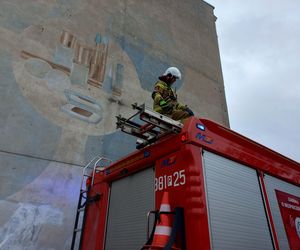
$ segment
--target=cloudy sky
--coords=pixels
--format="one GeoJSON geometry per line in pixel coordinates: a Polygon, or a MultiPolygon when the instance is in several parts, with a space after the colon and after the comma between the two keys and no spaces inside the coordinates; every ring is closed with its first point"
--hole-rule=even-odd
{"type": "Polygon", "coordinates": [[[218,18],[216,22],[226,94],[231,128],[236,131],[288,157],[300,162],[300,13],[300,0],[251,0],[246,1],[230,0],[206,0],[215,7],[214,13],[218,18]]]}

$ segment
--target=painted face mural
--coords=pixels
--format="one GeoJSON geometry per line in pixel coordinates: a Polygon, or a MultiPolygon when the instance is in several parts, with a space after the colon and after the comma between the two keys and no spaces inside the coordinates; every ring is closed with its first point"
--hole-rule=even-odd
{"type": "MultiPolygon", "coordinates": [[[[61,25],[61,21],[53,21],[46,24],[30,25],[14,37],[16,44],[13,53],[13,73],[23,95],[35,110],[50,123],[57,126],[63,130],[53,158],[64,159],[71,162],[77,158],[91,158],[83,155],[101,153],[101,145],[97,144],[93,138],[101,136],[110,136],[116,132],[115,117],[120,114],[127,117],[132,113],[131,104],[135,102],[152,106],[152,100],[150,96],[157,73],[167,66],[157,58],[151,56],[143,46],[137,48],[124,37],[118,36],[110,38],[97,31],[106,29],[101,24],[97,23],[98,27],[90,30],[82,29],[76,29],[76,23],[61,25]],[[98,149],[92,152],[95,144],[98,149]]],[[[103,145],[106,139],[100,140],[103,145]]],[[[179,81],[177,88],[181,86],[179,81]]],[[[118,152],[124,152],[121,148],[118,152]]],[[[117,154],[112,158],[118,158],[117,154]]]]}
{"type": "MultiPolygon", "coordinates": [[[[115,117],[120,114],[124,116],[131,112],[131,103],[149,99],[149,92],[141,87],[135,67],[125,51],[112,39],[97,33],[92,34],[81,32],[76,33],[76,29],[66,28],[53,23],[46,25],[32,25],[25,29],[16,37],[18,49],[14,53],[13,73],[23,95],[37,112],[51,123],[62,129],[60,141],[58,142],[54,158],[65,159],[71,162],[78,157],[81,159],[90,157],[82,157],[85,153],[88,139],[111,134],[116,131],[115,117]],[[70,144],[70,141],[77,142],[70,144]]],[[[90,154],[101,153],[101,144],[96,151],[90,154]]]]}
{"type": "MultiPolygon", "coordinates": [[[[151,91],[158,76],[168,67],[172,65],[178,66],[188,82],[190,72],[180,64],[182,56],[179,49],[180,45],[165,15],[157,16],[147,14],[165,9],[146,1],[84,0],[2,0],[0,4],[0,97],[1,101],[0,110],[0,159],[1,180],[0,189],[0,245],[5,248],[18,249],[69,249],[81,178],[82,166],[98,154],[114,160],[135,149],[135,138],[116,132],[115,117],[120,114],[126,117],[134,113],[130,105],[135,102],[152,107],[151,91]]],[[[177,91],[182,86],[182,81],[175,81],[177,91]]],[[[180,33],[177,38],[184,36],[180,33]]]]}
{"type": "Polygon", "coordinates": [[[51,122],[61,127],[76,131],[86,135],[101,135],[115,132],[115,115],[128,113],[130,102],[136,99],[147,98],[148,92],[141,88],[134,66],[128,56],[115,42],[100,34],[93,34],[94,38],[93,44],[88,44],[84,38],[74,32],[50,26],[35,25],[27,28],[19,35],[19,57],[14,65],[14,73],[17,81],[21,87],[23,93],[38,112],[44,116],[51,122]]]}

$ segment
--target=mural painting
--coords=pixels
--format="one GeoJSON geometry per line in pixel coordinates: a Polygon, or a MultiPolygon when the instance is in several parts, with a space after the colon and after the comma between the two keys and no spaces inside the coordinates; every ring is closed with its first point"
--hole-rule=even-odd
{"type": "Polygon", "coordinates": [[[1,186],[0,197],[0,249],[69,249],[70,245],[81,176],[81,167],[96,155],[104,155],[115,160],[135,148],[135,139],[116,131],[115,116],[121,114],[125,116],[131,114],[131,104],[135,102],[145,102],[151,107],[151,88],[157,76],[155,71],[144,74],[145,64],[157,66],[161,72],[167,65],[144,55],[144,51],[130,44],[125,37],[111,36],[106,24],[99,22],[91,32],[75,28],[81,19],[75,19],[73,23],[68,22],[69,15],[86,15],[91,9],[85,9],[86,5],[77,1],[61,3],[50,8],[49,15],[54,16],[46,21],[39,16],[46,13],[42,2],[34,3],[40,14],[28,8],[24,2],[19,7],[29,12],[18,12],[17,3],[5,1],[0,4],[0,30],[2,35],[0,39],[1,114],[0,153],[1,186]]]}
{"type": "MultiPolygon", "coordinates": [[[[135,139],[116,130],[115,117],[120,114],[127,116],[132,114],[131,104],[137,102],[152,106],[151,92],[158,76],[170,65],[175,65],[180,68],[186,82],[206,78],[194,70],[183,66],[190,62],[196,65],[200,59],[198,51],[178,50],[180,44],[186,49],[185,29],[180,28],[182,21],[180,16],[173,21],[178,23],[178,32],[170,23],[171,15],[163,15],[163,10],[169,10],[166,2],[162,1],[157,6],[149,1],[85,0],[41,0],[33,1],[5,0],[0,3],[0,177],[0,249],[69,249],[72,233],[81,176],[82,167],[97,154],[115,160],[135,149],[135,139]],[[158,15],[149,15],[149,9],[158,15]]],[[[200,90],[197,85],[197,92],[187,94],[183,102],[191,101],[191,108],[198,103],[200,90]]],[[[192,92],[179,80],[176,86],[178,91],[192,92]]],[[[219,92],[218,84],[207,84],[207,89],[219,92]]],[[[173,11],[178,12],[175,5],[173,11]]]]}
{"type": "Polygon", "coordinates": [[[65,30],[60,30],[60,36],[56,37],[44,27],[38,26],[31,26],[20,34],[21,39],[19,60],[14,64],[14,72],[16,80],[21,87],[22,92],[37,112],[62,129],[61,141],[62,145],[57,145],[57,153],[54,158],[60,159],[63,147],[64,155],[68,162],[74,162],[70,157],[76,157],[83,154],[86,142],[88,136],[98,136],[115,133],[115,117],[119,114],[129,114],[131,102],[148,99],[149,92],[141,88],[134,66],[125,52],[116,43],[99,33],[95,34],[93,46],[85,45],[75,34],[65,30]],[[44,41],[50,39],[56,41],[54,49],[44,46],[44,41]],[[69,138],[76,138],[77,147],[73,144],[68,150],[69,138]],[[39,34],[39,41],[33,40],[39,34]]]}

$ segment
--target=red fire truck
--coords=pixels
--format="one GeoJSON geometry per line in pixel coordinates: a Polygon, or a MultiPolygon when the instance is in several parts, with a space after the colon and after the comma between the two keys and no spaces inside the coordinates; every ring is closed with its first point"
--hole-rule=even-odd
{"type": "Polygon", "coordinates": [[[139,112],[128,119],[118,117],[117,125],[123,131],[137,137],[142,140],[138,150],[112,164],[103,158],[96,159],[85,171],[91,168],[91,173],[86,174],[87,189],[81,189],[72,244],[72,248],[111,250],[162,249],[186,249],[191,250],[214,249],[228,250],[237,249],[300,249],[300,164],[277,153],[223,126],[206,119],[190,118],[184,125],[152,111],[144,106],[133,105],[139,112]],[[137,114],[143,124],[135,122],[137,114]],[[80,223],[81,210],[84,217],[80,223]]]}

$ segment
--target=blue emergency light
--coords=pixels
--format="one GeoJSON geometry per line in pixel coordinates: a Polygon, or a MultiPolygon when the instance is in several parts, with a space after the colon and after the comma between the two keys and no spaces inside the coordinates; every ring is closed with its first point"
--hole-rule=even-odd
{"type": "Polygon", "coordinates": [[[205,131],[205,126],[201,124],[197,123],[196,126],[197,128],[203,131],[205,131]]]}

